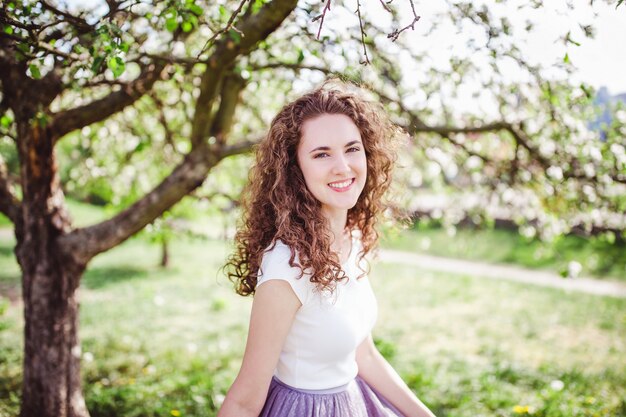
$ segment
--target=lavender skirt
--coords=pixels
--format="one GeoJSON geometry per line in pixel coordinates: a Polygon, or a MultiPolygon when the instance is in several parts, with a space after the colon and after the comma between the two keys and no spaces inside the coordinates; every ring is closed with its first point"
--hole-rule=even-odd
{"type": "Polygon", "coordinates": [[[401,413],[384,398],[377,393],[363,380],[357,376],[354,380],[347,384],[336,388],[324,390],[305,390],[292,387],[274,377],[271,382],[266,401],[259,417],[404,417],[401,413]]]}

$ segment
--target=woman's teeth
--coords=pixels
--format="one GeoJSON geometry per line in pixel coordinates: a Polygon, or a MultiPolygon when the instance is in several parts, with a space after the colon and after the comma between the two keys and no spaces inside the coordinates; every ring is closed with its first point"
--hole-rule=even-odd
{"type": "Polygon", "coordinates": [[[352,184],[353,180],[354,179],[351,179],[347,180],[340,182],[329,183],[328,185],[333,188],[345,188],[352,184]]]}

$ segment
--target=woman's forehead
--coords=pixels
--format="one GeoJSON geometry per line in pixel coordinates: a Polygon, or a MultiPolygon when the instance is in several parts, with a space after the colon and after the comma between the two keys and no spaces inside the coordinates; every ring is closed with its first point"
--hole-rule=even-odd
{"type": "Polygon", "coordinates": [[[326,146],[331,147],[342,146],[354,140],[361,141],[361,136],[358,128],[355,124],[348,116],[341,114],[325,114],[306,120],[303,124],[300,145],[304,150],[311,150],[319,146],[326,146]]]}

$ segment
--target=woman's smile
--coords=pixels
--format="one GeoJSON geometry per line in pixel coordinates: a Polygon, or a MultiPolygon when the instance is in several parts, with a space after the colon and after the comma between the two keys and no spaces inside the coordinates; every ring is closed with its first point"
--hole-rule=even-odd
{"type": "Polygon", "coordinates": [[[353,184],[354,184],[355,180],[355,178],[345,180],[331,183],[328,184],[330,188],[331,188],[335,191],[340,192],[344,192],[350,189],[353,184]]]}

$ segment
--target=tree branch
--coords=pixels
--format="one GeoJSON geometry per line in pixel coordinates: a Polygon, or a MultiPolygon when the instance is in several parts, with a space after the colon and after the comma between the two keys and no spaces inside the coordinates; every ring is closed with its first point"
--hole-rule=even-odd
{"type": "Polygon", "coordinates": [[[256,139],[250,139],[239,142],[226,146],[222,148],[219,156],[221,160],[222,159],[232,156],[247,153],[251,151],[254,146],[258,145],[262,138],[258,138],[256,139]]]}
{"type": "Polygon", "coordinates": [[[217,155],[211,153],[206,144],[192,150],[178,166],[155,188],[132,205],[112,218],[92,226],[77,229],[59,238],[60,244],[66,253],[70,254],[80,261],[87,262],[96,255],[114,247],[139,231],[157,218],[170,208],[186,195],[202,184],[211,168],[219,162],[217,155]]]}
{"type": "Polygon", "coordinates": [[[54,14],[61,17],[66,21],[72,25],[81,33],[86,33],[92,31],[94,27],[91,25],[84,19],[80,17],[73,15],[69,12],[63,11],[54,6],[47,1],[41,0],[41,3],[44,9],[48,10],[54,14]]]}
{"type": "Polygon", "coordinates": [[[270,69],[281,68],[290,69],[295,71],[299,71],[304,69],[314,71],[318,71],[323,73],[327,75],[334,74],[334,72],[328,68],[320,66],[299,64],[294,63],[290,63],[272,62],[274,63],[260,64],[251,63],[250,66],[254,71],[266,70],[270,69]]]}
{"type": "Polygon", "coordinates": [[[196,147],[208,136],[212,121],[210,111],[219,89],[220,84],[226,72],[232,65],[237,57],[249,53],[258,42],[266,38],[277,29],[297,5],[297,0],[276,0],[265,4],[257,13],[247,16],[237,24],[237,29],[242,35],[238,41],[228,38],[217,41],[213,54],[207,60],[207,69],[203,74],[200,86],[200,94],[196,103],[196,111],[192,124],[191,144],[196,147]]]}
{"type": "Polygon", "coordinates": [[[419,21],[421,17],[417,15],[413,1],[414,0],[409,0],[412,9],[413,17],[413,21],[409,24],[403,28],[394,30],[394,31],[386,36],[395,42],[399,37],[401,33],[408,29],[414,30],[414,28],[415,24],[419,21]]]}
{"type": "Polygon", "coordinates": [[[545,170],[551,165],[549,161],[545,158],[534,148],[530,144],[530,138],[528,138],[521,124],[517,126],[510,124],[506,124],[505,129],[512,135],[516,142],[528,151],[541,165],[545,170]]]}
{"type": "MultiPolygon", "coordinates": [[[[200,88],[201,92],[197,102],[192,131],[192,150],[170,175],[149,193],[137,201],[130,207],[107,221],[85,228],[77,229],[59,238],[59,243],[67,254],[75,257],[78,261],[87,262],[97,254],[105,251],[119,244],[143,228],[203,183],[208,173],[221,159],[216,147],[210,147],[208,143],[202,140],[212,128],[211,117],[207,116],[228,68],[230,68],[238,56],[247,53],[261,40],[269,36],[296,7],[297,0],[283,0],[266,3],[256,14],[249,16],[238,24],[238,28],[244,36],[236,43],[231,39],[217,41],[214,52],[207,62],[207,69],[202,78],[200,88]]],[[[116,100],[114,105],[104,106],[112,113],[121,107],[116,100]]],[[[82,121],[74,126],[85,125],[82,121]]],[[[66,117],[66,123],[71,121],[66,117]]]]}
{"type": "Polygon", "coordinates": [[[179,57],[171,55],[161,55],[155,54],[143,53],[135,60],[138,61],[140,57],[146,57],[156,61],[162,61],[173,64],[179,64],[187,68],[190,68],[197,64],[204,63],[204,61],[195,58],[185,57],[179,57]]]}
{"type": "Polygon", "coordinates": [[[245,86],[245,80],[240,76],[232,73],[225,78],[222,84],[220,98],[220,104],[212,124],[210,132],[210,136],[215,137],[219,146],[223,145],[231,129],[234,115],[237,106],[240,99],[240,94],[245,86]]]}
{"type": "Polygon", "coordinates": [[[153,90],[150,94],[151,99],[153,100],[158,112],[158,118],[161,125],[164,131],[164,138],[166,143],[171,147],[173,152],[180,154],[176,147],[174,140],[174,132],[170,129],[169,124],[165,115],[164,109],[166,106],[153,90]]]}
{"type": "Polygon", "coordinates": [[[431,126],[423,124],[415,126],[415,127],[409,130],[414,133],[436,133],[440,135],[445,135],[463,133],[482,133],[503,130],[508,130],[510,126],[509,124],[502,122],[497,122],[478,126],[461,127],[451,126],[431,126]]]}
{"type": "Polygon", "coordinates": [[[361,43],[362,43],[365,60],[360,63],[366,65],[370,64],[370,61],[368,56],[367,51],[365,40],[365,36],[366,36],[363,25],[363,21],[361,16],[360,7],[360,0],[357,0],[357,8],[356,12],[359,20],[361,39],[361,43]]]}
{"type": "Polygon", "coordinates": [[[327,11],[329,11],[331,7],[331,0],[326,0],[326,3],[321,15],[319,15],[311,20],[314,22],[318,20],[320,20],[320,24],[318,30],[317,37],[318,41],[319,39],[324,21],[327,11]]]}
{"type": "Polygon", "coordinates": [[[99,121],[103,120],[128,106],[133,104],[147,92],[151,89],[155,82],[161,77],[161,73],[166,64],[162,62],[147,65],[137,79],[123,86],[121,90],[116,91],[101,99],[93,101],[86,105],[71,109],[53,115],[50,126],[53,135],[57,140],[68,133],[99,121]]]}
{"type": "MultiPolygon", "coordinates": [[[[212,35],[205,43],[203,47],[197,56],[199,58],[215,41],[220,35],[230,30],[236,18],[243,8],[247,0],[241,0],[237,8],[231,15],[225,27],[219,30],[212,35]]],[[[244,35],[236,28],[233,29],[238,32],[242,35],[244,35]]]]}

